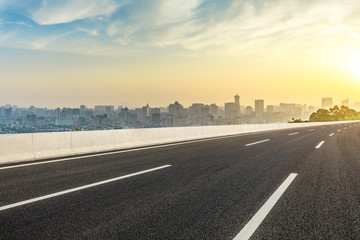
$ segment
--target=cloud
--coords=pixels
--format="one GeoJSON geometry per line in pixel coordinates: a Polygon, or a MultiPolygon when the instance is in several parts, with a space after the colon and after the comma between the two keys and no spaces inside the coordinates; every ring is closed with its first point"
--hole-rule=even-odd
{"type": "Polygon", "coordinates": [[[37,43],[36,49],[67,51],[86,54],[109,55],[113,56],[117,54],[123,57],[123,53],[138,54],[153,54],[158,52],[163,54],[190,55],[228,55],[241,56],[245,54],[260,53],[267,51],[287,52],[283,49],[298,49],[299,46],[317,51],[327,48],[335,48],[345,44],[352,47],[358,45],[360,31],[358,27],[360,4],[359,0],[345,0],[340,2],[336,0],[315,0],[311,1],[295,0],[229,0],[225,1],[205,0],[189,0],[185,1],[171,0],[142,0],[132,1],[98,0],[74,0],[52,1],[48,0],[39,5],[28,7],[27,11],[32,19],[41,25],[52,25],[45,28],[32,23],[26,19],[4,19],[3,22],[31,23],[32,29],[21,28],[9,25],[3,32],[13,33],[12,44],[17,45],[32,46],[31,42],[37,43]],[[66,23],[78,20],[75,24],[55,25],[59,23],[66,23]],[[91,51],[84,48],[84,42],[91,46],[91,51]],[[88,34],[77,34],[80,30],[88,34]],[[71,40],[71,45],[64,45],[71,40]],[[61,35],[68,32],[72,34],[61,35]]]}
{"type": "Polygon", "coordinates": [[[106,31],[108,36],[112,37],[121,35],[122,37],[127,38],[131,35],[136,31],[138,27],[135,25],[128,25],[120,21],[115,21],[109,25],[106,31]]]}
{"type": "MultiPolygon", "coordinates": [[[[260,52],[264,50],[275,49],[280,49],[285,47],[304,46],[323,48],[322,44],[325,42],[329,45],[335,46],[336,42],[329,41],[329,37],[337,38],[341,35],[352,36],[356,36],[356,31],[347,24],[348,15],[352,13],[354,8],[360,6],[360,4],[350,0],[352,4],[346,4],[335,1],[326,1],[320,0],[305,4],[301,1],[295,0],[279,0],[274,2],[260,1],[235,1],[223,12],[219,12],[216,16],[207,16],[204,18],[191,18],[175,24],[165,29],[156,29],[149,34],[148,44],[162,48],[167,48],[176,46],[185,50],[196,51],[200,53],[208,52],[220,54],[240,55],[246,52],[256,51],[260,52]],[[217,21],[212,21],[215,17],[217,21]]],[[[345,41],[350,40],[350,37],[341,40],[345,41]]]]}
{"type": "Polygon", "coordinates": [[[4,22],[0,21],[0,24],[14,24],[24,26],[31,28],[32,27],[31,25],[26,23],[22,21],[6,21],[4,22]]]}
{"type": "Polygon", "coordinates": [[[204,0],[190,0],[184,1],[172,0],[169,0],[165,1],[161,1],[156,10],[156,14],[155,23],[158,25],[173,24],[179,22],[188,20],[195,16],[196,12],[196,8],[198,8],[203,1],[204,0]]]}
{"type": "Polygon", "coordinates": [[[40,8],[34,11],[31,16],[34,21],[41,25],[49,25],[63,23],[71,22],[77,20],[91,17],[103,15],[108,16],[115,12],[120,5],[120,4],[115,1],[111,0],[65,0],[61,1],[53,0],[44,0],[40,8]]]}
{"type": "Polygon", "coordinates": [[[90,30],[83,28],[79,27],[78,30],[86,33],[91,36],[99,36],[99,34],[97,30],[90,30]]]}

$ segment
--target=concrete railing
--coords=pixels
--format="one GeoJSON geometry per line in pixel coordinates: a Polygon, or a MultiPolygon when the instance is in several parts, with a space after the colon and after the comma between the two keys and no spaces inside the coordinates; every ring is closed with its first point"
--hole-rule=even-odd
{"type": "Polygon", "coordinates": [[[46,133],[14,134],[8,134],[0,135],[0,164],[15,162],[37,160],[41,159],[59,157],[101,152],[131,148],[191,140],[231,135],[272,130],[304,127],[334,124],[349,123],[349,121],[345,122],[304,123],[282,124],[263,124],[241,125],[214,126],[192,127],[157,128],[113,130],[91,131],[68,132],[46,133]]]}

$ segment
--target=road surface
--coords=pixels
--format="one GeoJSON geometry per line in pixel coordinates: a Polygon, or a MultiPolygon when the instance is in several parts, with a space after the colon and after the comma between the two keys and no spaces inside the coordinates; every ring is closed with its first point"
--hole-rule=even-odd
{"type": "Polygon", "coordinates": [[[360,122],[346,124],[272,131],[160,146],[71,158],[53,159],[24,164],[0,165],[0,239],[211,239],[360,239],[360,122]]]}

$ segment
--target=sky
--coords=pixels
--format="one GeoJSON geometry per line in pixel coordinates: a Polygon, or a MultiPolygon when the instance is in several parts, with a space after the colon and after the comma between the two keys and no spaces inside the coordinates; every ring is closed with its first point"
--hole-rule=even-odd
{"type": "Polygon", "coordinates": [[[186,107],[195,102],[220,105],[233,100],[233,96],[238,92],[241,105],[254,105],[254,99],[265,99],[265,104],[298,103],[321,106],[321,97],[333,97],[335,103],[348,98],[353,102],[360,102],[360,0],[201,0],[61,0],[0,0],[0,105],[11,104],[20,106],[59,107],[77,107],[82,104],[90,106],[106,104],[133,107],[147,105],[154,106],[165,106],[177,100],[186,107]]]}

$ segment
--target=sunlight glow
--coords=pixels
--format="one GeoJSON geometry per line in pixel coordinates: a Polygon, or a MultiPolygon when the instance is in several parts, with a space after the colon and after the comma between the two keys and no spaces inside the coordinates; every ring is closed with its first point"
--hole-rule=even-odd
{"type": "Polygon", "coordinates": [[[346,67],[350,72],[356,79],[356,80],[360,82],[360,57],[356,57],[358,58],[355,58],[350,61],[346,64],[346,67]]]}

